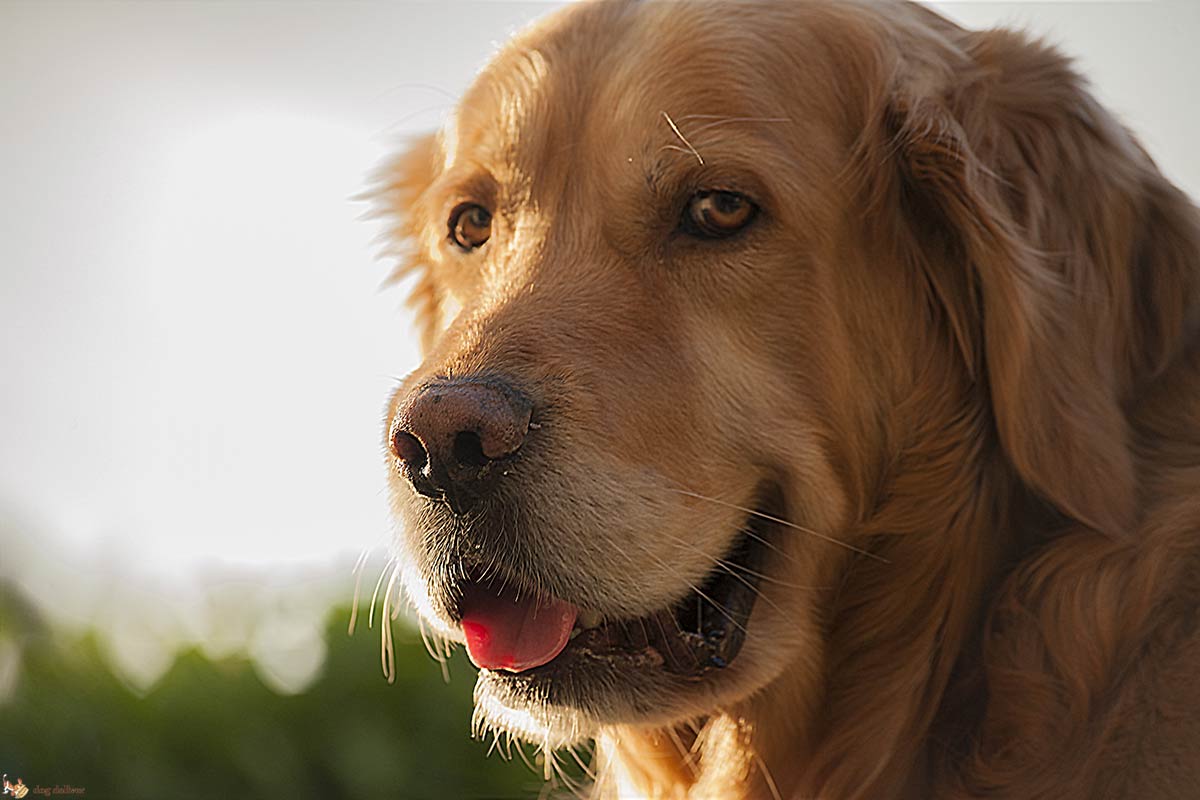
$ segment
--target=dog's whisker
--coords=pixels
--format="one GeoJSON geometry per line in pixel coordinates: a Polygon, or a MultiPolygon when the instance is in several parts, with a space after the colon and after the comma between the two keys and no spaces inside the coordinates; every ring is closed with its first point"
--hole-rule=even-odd
{"type": "Polygon", "coordinates": [[[395,679],[394,656],[394,645],[392,635],[392,630],[390,624],[384,623],[381,628],[381,662],[383,671],[386,681],[390,684],[394,683],[395,679]]]}
{"type": "Polygon", "coordinates": [[[637,620],[643,639],[647,641],[650,639],[650,636],[646,626],[646,622],[645,618],[640,618],[637,620]]]}
{"type": "Polygon", "coordinates": [[[525,752],[524,748],[520,742],[517,742],[515,749],[520,758],[531,771],[538,772],[537,768],[531,761],[525,752]]]}
{"type": "Polygon", "coordinates": [[[775,543],[763,536],[748,528],[745,528],[740,532],[751,539],[760,543],[784,559],[794,562],[799,562],[796,556],[788,553],[775,543]]]}
{"type": "MultiPolygon", "coordinates": [[[[786,560],[795,562],[798,560],[796,556],[787,552],[775,543],[747,528],[743,528],[741,533],[763,545],[774,552],[777,556],[786,560]]],[[[731,507],[752,515],[757,513],[744,508],[713,497],[702,495],[676,487],[665,487],[670,491],[685,494],[731,507]]],[[[817,587],[794,586],[792,588],[815,588],[817,587]]],[[[780,583],[780,585],[788,586],[789,584],[780,583]]],[[[766,578],[775,582],[772,578],[766,578]]]]}
{"type": "MultiPolygon", "coordinates": [[[[733,625],[739,629],[744,635],[749,633],[724,606],[717,602],[692,583],[682,578],[679,573],[654,554],[647,548],[643,548],[644,555],[652,560],[661,568],[677,578],[700,597],[711,605],[733,625]]],[[[677,632],[681,632],[676,621],[677,632]]],[[[667,631],[661,631],[666,637],[667,631]]]]}
{"type": "Polygon", "coordinates": [[[547,783],[543,788],[541,795],[539,800],[549,800],[549,792],[559,788],[560,776],[557,763],[552,753],[543,746],[539,748],[538,753],[541,757],[543,778],[547,783]]]}
{"type": "Polygon", "coordinates": [[[436,650],[434,645],[430,640],[427,628],[423,617],[418,616],[417,619],[419,634],[426,651],[433,660],[444,663],[444,658],[439,651],[436,650]]]}
{"type": "MultiPolygon", "coordinates": [[[[800,562],[797,556],[788,552],[774,542],[749,528],[742,528],[741,533],[751,539],[760,543],[781,558],[796,563],[800,562]]],[[[715,498],[709,497],[703,497],[701,498],[715,502],[724,502],[715,498]]],[[[812,587],[796,586],[795,588],[814,588],[812,587]]],[[[732,506],[741,510],[741,506],[732,506]]],[[[680,491],[677,489],[672,489],[672,491],[680,491]]]]}
{"type": "Polygon", "coordinates": [[[402,590],[402,586],[399,582],[401,570],[399,563],[397,563],[395,573],[388,583],[387,591],[389,596],[387,600],[390,605],[390,612],[389,619],[393,621],[398,620],[402,610],[401,596],[402,590]]]}
{"type": "Polygon", "coordinates": [[[590,765],[591,757],[594,756],[594,752],[589,752],[589,762],[584,761],[579,751],[587,746],[582,745],[572,746],[567,748],[573,758],[588,779],[595,783],[597,777],[590,765]]]}
{"type": "Polygon", "coordinates": [[[693,756],[698,757],[702,749],[702,740],[701,735],[703,728],[701,723],[698,720],[690,719],[683,722],[693,736],[693,743],[689,751],[693,756]]]}
{"type": "MultiPolygon", "coordinates": [[[[694,584],[682,577],[679,572],[654,553],[644,543],[640,543],[639,550],[645,557],[665,572],[678,580],[711,605],[734,626],[744,634],[748,634],[747,629],[722,605],[709,596],[694,584]]],[[[660,632],[666,637],[669,633],[661,628],[661,619],[657,616],[653,618],[660,627],[660,632]]],[[[674,620],[677,634],[683,632],[677,620],[674,620]]],[[[618,552],[623,556],[628,557],[628,553],[618,547],[618,552]]]]}
{"type": "Polygon", "coordinates": [[[681,116],[675,119],[678,123],[682,124],[688,121],[695,120],[708,120],[750,122],[785,122],[790,121],[790,118],[778,117],[753,117],[749,116],[737,117],[730,117],[726,115],[716,114],[712,114],[694,113],[681,116]]]}
{"type": "Polygon", "coordinates": [[[440,634],[436,634],[441,646],[441,650],[447,663],[452,657],[454,651],[453,644],[449,637],[440,634]]]}
{"type": "Polygon", "coordinates": [[[656,152],[669,151],[684,153],[690,156],[692,152],[681,146],[673,144],[666,144],[659,147],[656,152]]]}
{"type": "Polygon", "coordinates": [[[548,771],[552,772],[555,780],[561,780],[562,784],[573,794],[579,794],[582,788],[581,784],[570,777],[566,771],[558,756],[557,752],[543,745],[542,751],[545,762],[548,766],[548,771]]]}
{"type": "Polygon", "coordinates": [[[702,167],[705,162],[700,154],[684,136],[678,127],[665,110],[660,112],[662,116],[666,121],[672,130],[684,144],[690,153],[694,156],[702,167]]]}
{"type": "Polygon", "coordinates": [[[715,128],[734,123],[784,123],[792,121],[788,118],[742,117],[732,117],[730,118],[718,119],[693,128],[690,132],[693,138],[695,138],[705,132],[715,128]]]}
{"type": "Polygon", "coordinates": [[[667,733],[673,744],[684,766],[691,774],[694,778],[699,777],[699,765],[695,756],[695,752],[689,746],[685,744],[680,736],[676,726],[672,725],[667,727],[667,733]]]}
{"type": "Polygon", "coordinates": [[[350,617],[348,625],[348,635],[353,635],[355,630],[358,612],[362,577],[366,562],[370,552],[369,548],[364,548],[357,560],[352,571],[355,578],[355,582],[350,617]]]}
{"type": "MultiPolygon", "coordinates": [[[[454,103],[434,103],[413,111],[388,124],[376,132],[376,136],[385,137],[396,131],[402,131],[407,123],[421,116],[454,108],[454,103]]],[[[362,193],[369,196],[362,198],[362,201],[368,201],[372,199],[369,195],[374,193],[362,193]]]]}
{"type": "MultiPolygon", "coordinates": [[[[651,552],[649,548],[643,545],[640,549],[643,555],[670,575],[676,578],[714,608],[735,627],[744,633],[750,632],[740,623],[727,608],[707,595],[695,584],[688,581],[679,575],[679,571],[675,569],[658,555],[651,552]]],[[[679,627],[679,620],[674,620],[677,633],[682,633],[684,629],[679,627]]],[[[666,636],[667,632],[659,630],[666,636]]]]}
{"type": "MultiPolygon", "coordinates": [[[[709,559],[717,566],[727,571],[736,570],[738,575],[744,574],[761,581],[787,588],[803,590],[815,590],[822,589],[827,587],[787,582],[737,563],[708,554],[694,544],[676,536],[669,536],[677,543],[687,547],[709,559]]],[[[743,529],[743,534],[770,547],[771,542],[749,530],[743,529]]],[[[793,560],[795,558],[775,547],[771,547],[779,554],[793,560]]]]}
{"type": "MultiPolygon", "coordinates": [[[[748,580],[733,567],[740,569],[754,576],[758,574],[747,568],[734,565],[724,559],[713,556],[705,552],[700,548],[689,542],[678,537],[670,536],[669,538],[681,545],[706,558],[714,564],[716,568],[723,570],[745,586],[757,597],[771,605],[774,609],[782,614],[783,610],[767,597],[760,588],[748,580]]],[[[765,576],[757,575],[761,578],[765,576]]]]}
{"type": "Polygon", "coordinates": [[[401,91],[416,90],[433,92],[442,96],[457,104],[460,100],[455,94],[443,87],[432,83],[411,81],[393,84],[376,93],[371,102],[380,102],[387,96],[401,91]]]}
{"type": "Polygon", "coordinates": [[[444,683],[449,684],[450,679],[448,662],[451,654],[448,648],[448,643],[445,638],[435,632],[429,635],[423,618],[418,614],[417,618],[419,632],[424,646],[427,652],[439,665],[444,683]],[[432,635],[432,642],[429,640],[432,635]]]}
{"type": "Polygon", "coordinates": [[[753,570],[748,567],[732,562],[724,561],[728,566],[760,581],[786,588],[808,591],[816,591],[828,589],[828,585],[801,584],[792,582],[784,581],[761,572],[753,570]]]}
{"type": "Polygon", "coordinates": [[[400,574],[401,564],[393,559],[393,567],[384,593],[381,610],[381,661],[384,674],[389,684],[394,683],[396,675],[392,620],[390,604],[396,582],[400,574]]]}
{"type": "Polygon", "coordinates": [[[378,598],[379,592],[388,573],[389,568],[396,564],[396,560],[393,558],[387,561],[383,566],[379,577],[374,588],[369,609],[368,620],[368,629],[372,629],[375,609],[378,598]]]}
{"type": "Polygon", "coordinates": [[[670,491],[723,506],[735,510],[793,529],[883,563],[890,563],[887,559],[874,553],[834,537],[778,517],[737,504],[684,489],[672,487],[665,487],[670,491]]]}
{"type": "Polygon", "coordinates": [[[699,589],[693,586],[689,583],[693,591],[711,605],[735,627],[744,634],[748,634],[749,632],[742,623],[738,622],[729,610],[699,589]]]}
{"type": "MultiPolygon", "coordinates": [[[[661,615],[656,615],[655,617],[651,618],[658,629],[664,640],[669,638],[671,634],[663,626],[661,615]]],[[[674,625],[676,629],[675,634],[680,632],[678,621],[674,621],[674,625]]]]}
{"type": "Polygon", "coordinates": [[[770,771],[763,758],[757,752],[753,752],[751,757],[758,768],[765,782],[773,800],[783,800],[782,795],[770,771]]]}
{"type": "Polygon", "coordinates": [[[731,565],[723,559],[714,558],[710,557],[716,567],[727,573],[750,590],[755,596],[765,602],[782,615],[785,612],[766,595],[763,590],[741,575],[737,570],[736,565],[731,565]]]}

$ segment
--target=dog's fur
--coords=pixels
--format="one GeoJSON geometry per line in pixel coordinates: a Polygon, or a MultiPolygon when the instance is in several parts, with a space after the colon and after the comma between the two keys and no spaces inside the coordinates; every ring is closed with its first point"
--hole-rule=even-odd
{"type": "Polygon", "coordinates": [[[476,694],[483,722],[554,747],[597,736],[601,792],[620,787],[634,796],[861,799],[996,798],[1194,798],[1200,796],[1200,356],[1200,216],[1052,48],[1011,31],[969,31],[905,2],[641,3],[620,1],[572,6],[521,34],[489,64],[442,133],[419,141],[385,168],[380,200],[394,218],[427,358],[394,394],[391,414],[432,377],[503,376],[534,398],[537,423],[494,504],[463,518],[420,496],[392,468],[395,505],[405,523],[406,587],[435,631],[462,640],[443,602],[459,554],[473,546],[512,579],[614,617],[642,615],[686,595],[724,555],[764,480],[782,488],[790,526],[777,543],[738,659],[698,683],[671,683],[643,674],[584,691],[587,703],[542,704],[482,674],[476,694]],[[703,242],[676,229],[689,196],[702,189],[738,190],[761,206],[758,219],[732,238],[703,242]],[[463,200],[484,204],[495,214],[488,244],[467,254],[447,242],[447,213],[463,200]]]}

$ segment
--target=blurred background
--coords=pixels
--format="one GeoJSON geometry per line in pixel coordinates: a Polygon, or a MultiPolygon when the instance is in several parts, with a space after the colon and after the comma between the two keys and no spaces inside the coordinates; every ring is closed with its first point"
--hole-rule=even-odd
{"type": "MultiPolygon", "coordinates": [[[[496,2],[0,2],[0,771],[31,786],[81,788],[92,798],[194,798],[242,794],[260,798],[535,798],[544,790],[540,772],[469,737],[473,669],[460,655],[444,669],[428,656],[410,619],[385,620],[377,580],[386,575],[392,526],[386,511],[380,428],[385,396],[419,358],[400,290],[380,288],[389,267],[373,259],[379,225],[358,219],[367,208],[354,198],[383,154],[439,124],[478,68],[509,34],[557,4],[496,2]],[[381,669],[380,634],[391,623],[397,662],[391,683],[381,669]]],[[[970,26],[1018,25],[1063,45],[1176,184],[1200,197],[1199,2],[937,3],[933,6],[970,26]]]]}

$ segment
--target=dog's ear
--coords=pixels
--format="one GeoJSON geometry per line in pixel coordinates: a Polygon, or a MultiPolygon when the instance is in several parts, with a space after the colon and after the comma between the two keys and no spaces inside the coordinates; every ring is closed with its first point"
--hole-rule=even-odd
{"type": "Polygon", "coordinates": [[[1128,318],[1132,239],[1128,193],[1119,188],[1093,186],[1089,168],[1104,169],[1103,160],[1129,158],[1103,128],[1112,123],[1085,93],[1066,64],[1055,52],[1021,41],[1040,59],[1023,74],[1002,74],[996,64],[945,81],[954,91],[932,92],[929,81],[899,82],[887,95],[879,119],[898,189],[889,193],[911,230],[912,260],[919,263],[975,379],[985,382],[1001,447],[1024,482],[1069,517],[1112,536],[1128,536],[1134,525],[1135,485],[1130,431],[1122,405],[1132,372],[1120,329],[1132,326],[1128,318]],[[1112,149],[1081,157],[1077,148],[1112,149]]]}
{"type": "Polygon", "coordinates": [[[1200,211],[1185,194],[1152,169],[1144,180],[1144,193],[1137,211],[1138,224],[1133,263],[1134,349],[1143,380],[1153,379],[1163,373],[1186,345],[1193,341],[1200,331],[1200,279],[1195,266],[1200,260],[1200,211]]]}
{"type": "Polygon", "coordinates": [[[414,312],[423,352],[428,352],[442,326],[443,302],[442,290],[434,274],[434,269],[421,236],[425,227],[424,195],[441,170],[442,151],[436,134],[429,134],[414,140],[406,148],[384,163],[374,176],[373,189],[369,194],[372,204],[372,215],[385,219],[383,256],[394,260],[395,266],[387,283],[396,283],[412,279],[407,302],[414,312]]]}

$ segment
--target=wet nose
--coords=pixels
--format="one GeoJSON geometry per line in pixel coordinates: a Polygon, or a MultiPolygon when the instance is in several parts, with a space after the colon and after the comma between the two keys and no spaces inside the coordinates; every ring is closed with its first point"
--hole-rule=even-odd
{"type": "Polygon", "coordinates": [[[402,473],[419,494],[447,502],[455,513],[463,514],[487,493],[495,478],[495,463],[513,455],[522,446],[530,425],[533,402],[503,381],[465,379],[438,382],[421,387],[406,399],[392,420],[390,443],[402,473]]]}

